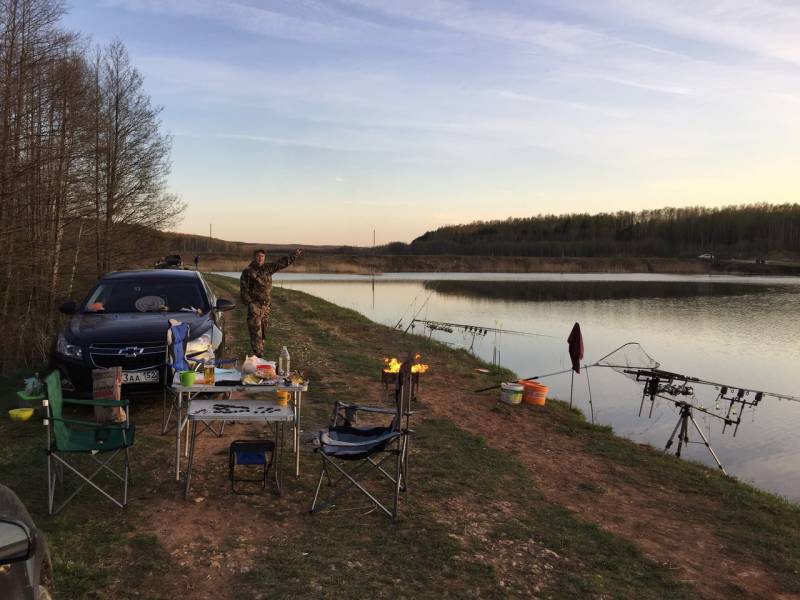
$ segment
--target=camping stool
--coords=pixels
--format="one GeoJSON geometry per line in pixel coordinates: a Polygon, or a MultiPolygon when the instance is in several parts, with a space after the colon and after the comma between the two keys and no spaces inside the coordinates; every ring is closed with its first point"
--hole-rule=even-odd
{"type": "Polygon", "coordinates": [[[232,491],[237,494],[247,495],[249,492],[238,492],[235,486],[236,482],[261,482],[262,490],[266,489],[268,473],[273,462],[275,447],[275,443],[270,440],[236,440],[231,443],[229,449],[229,475],[232,491]],[[263,465],[262,477],[256,479],[250,478],[235,478],[235,465],[263,465]]]}

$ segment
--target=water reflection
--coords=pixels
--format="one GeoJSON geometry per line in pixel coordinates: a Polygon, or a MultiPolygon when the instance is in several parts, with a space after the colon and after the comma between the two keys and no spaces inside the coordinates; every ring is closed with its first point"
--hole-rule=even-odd
{"type": "MultiPolygon", "coordinates": [[[[784,278],[753,278],[689,276],[641,276],[533,275],[483,274],[474,281],[464,281],[465,274],[395,274],[391,277],[338,277],[334,279],[306,274],[301,278],[276,278],[276,285],[301,290],[358,311],[383,325],[408,327],[413,317],[536,333],[546,337],[493,334],[478,337],[457,328],[451,333],[427,330],[418,323],[413,331],[451,345],[473,346],[476,354],[487,360],[499,355],[500,362],[525,377],[569,368],[566,339],[574,322],[581,322],[588,364],[627,342],[636,341],[667,370],[742,387],[767,390],[800,396],[797,374],[800,347],[800,280],[784,278]]],[[[764,400],[756,412],[747,411],[735,439],[728,431],[723,437],[719,420],[695,415],[728,471],[741,478],[794,499],[800,499],[800,472],[795,468],[800,451],[800,403],[764,400]]],[[[657,401],[651,419],[637,417],[642,387],[609,369],[594,368],[574,378],[574,401],[588,414],[588,383],[592,392],[596,421],[613,426],[617,433],[662,448],[679,417],[673,404],[657,401]]],[[[569,399],[570,375],[547,379],[553,397],[569,399]]],[[[711,464],[711,460],[702,444],[692,444],[683,456],[711,464]]]]}
{"type": "Polygon", "coordinates": [[[725,296],[758,295],[779,291],[781,286],[766,286],[712,281],[705,279],[698,281],[640,281],[633,284],[629,281],[495,281],[424,281],[424,287],[443,295],[494,299],[517,302],[575,301],[588,300],[650,298],[684,298],[696,296],[725,296]]]}

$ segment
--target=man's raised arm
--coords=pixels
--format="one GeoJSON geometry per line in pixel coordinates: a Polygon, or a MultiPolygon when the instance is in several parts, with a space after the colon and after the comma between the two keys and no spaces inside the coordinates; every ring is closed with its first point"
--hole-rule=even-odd
{"type": "Polygon", "coordinates": [[[268,268],[269,273],[272,274],[278,271],[286,268],[296,261],[302,254],[302,250],[296,248],[291,254],[287,255],[272,263],[269,263],[268,268]]]}

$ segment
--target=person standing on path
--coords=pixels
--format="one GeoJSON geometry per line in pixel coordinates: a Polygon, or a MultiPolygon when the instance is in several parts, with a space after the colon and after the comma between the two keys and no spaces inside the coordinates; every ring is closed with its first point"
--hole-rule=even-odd
{"type": "Polygon", "coordinates": [[[199,269],[199,265],[200,259],[199,255],[196,255],[194,258],[195,270],[198,271],[199,269]]]}
{"type": "Polygon", "coordinates": [[[243,271],[240,278],[240,293],[242,301],[248,308],[247,324],[249,330],[252,350],[258,356],[263,357],[264,349],[264,339],[270,311],[272,279],[274,273],[291,265],[303,252],[298,249],[275,262],[266,262],[266,253],[262,248],[254,252],[253,260],[243,271]]]}

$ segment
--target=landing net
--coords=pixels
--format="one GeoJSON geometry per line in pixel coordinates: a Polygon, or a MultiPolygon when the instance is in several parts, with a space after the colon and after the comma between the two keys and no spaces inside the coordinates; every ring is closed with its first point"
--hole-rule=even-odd
{"type": "Polygon", "coordinates": [[[625,344],[598,360],[594,365],[610,368],[619,373],[624,375],[630,379],[637,380],[637,375],[630,371],[658,369],[660,367],[660,363],[647,354],[639,343],[634,342],[630,342],[625,344]]]}

